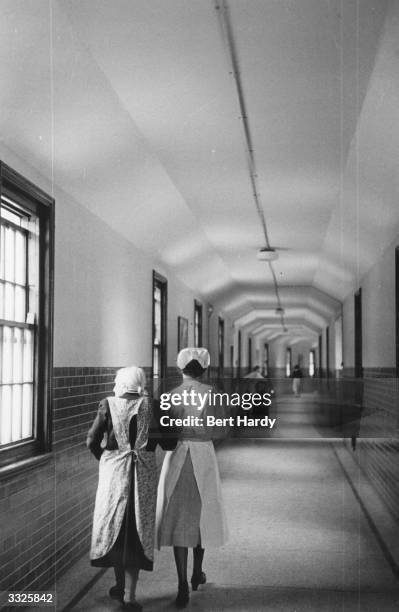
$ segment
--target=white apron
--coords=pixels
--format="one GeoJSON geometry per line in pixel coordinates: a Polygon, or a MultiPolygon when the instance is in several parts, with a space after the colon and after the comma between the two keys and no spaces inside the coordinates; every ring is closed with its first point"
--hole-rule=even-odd
{"type": "Polygon", "coordinates": [[[115,397],[108,397],[108,401],[116,440],[118,444],[118,450],[104,450],[99,462],[99,482],[96,496],[93,525],[91,552],[90,557],[94,560],[104,557],[111,549],[117,538],[121,528],[129,495],[131,462],[134,455],[135,483],[134,499],[137,530],[145,554],[148,559],[153,560],[153,544],[154,514],[150,506],[155,504],[156,480],[156,470],[154,453],[146,451],[142,447],[148,436],[148,420],[144,415],[144,422],[140,417],[140,408],[144,398],[132,401],[128,401],[115,397]],[[136,442],[135,449],[131,449],[129,438],[129,426],[131,418],[138,412],[136,442]]]}
{"type": "Polygon", "coordinates": [[[167,510],[168,505],[176,485],[188,451],[190,452],[193,469],[201,500],[201,511],[200,524],[201,546],[205,548],[220,546],[224,544],[227,538],[227,523],[223,506],[220,477],[214,448],[212,441],[203,441],[183,440],[178,442],[176,449],[166,453],[162,467],[158,488],[158,493],[156,519],[156,545],[160,550],[162,538],[162,520],[167,510]]]}

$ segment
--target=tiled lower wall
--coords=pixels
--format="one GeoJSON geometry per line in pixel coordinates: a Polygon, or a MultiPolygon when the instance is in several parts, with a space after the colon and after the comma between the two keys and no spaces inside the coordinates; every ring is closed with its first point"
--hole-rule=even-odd
{"type": "Polygon", "coordinates": [[[40,589],[53,583],[56,575],[61,573],[89,550],[91,523],[98,468],[97,462],[85,447],[86,433],[94,418],[99,401],[112,393],[113,383],[116,368],[55,368],[53,380],[53,447],[51,457],[43,464],[0,480],[0,504],[1,516],[6,517],[0,524],[0,590],[40,589]]]}
{"type": "MultiPolygon", "coordinates": [[[[98,403],[103,398],[112,393],[114,375],[117,367],[103,368],[55,368],[53,396],[53,451],[49,460],[42,465],[16,474],[0,481],[0,512],[3,519],[0,523],[0,590],[41,589],[53,583],[55,578],[89,550],[92,513],[97,479],[98,464],[85,447],[86,433],[95,415],[98,403]]],[[[399,522],[399,447],[397,433],[397,420],[399,400],[398,379],[374,373],[364,378],[364,409],[361,421],[360,436],[368,435],[359,442],[355,456],[384,501],[399,522]]],[[[341,382],[329,381],[328,393],[336,396],[337,390],[343,388],[341,382]]],[[[180,380],[175,369],[171,369],[168,373],[169,383],[180,380]]],[[[348,389],[354,389],[347,380],[348,389]]]]}
{"type": "Polygon", "coordinates": [[[354,452],[350,449],[349,441],[346,442],[348,449],[369,479],[377,493],[399,525],[399,433],[398,429],[399,411],[399,380],[388,370],[364,370],[363,387],[363,407],[359,430],[359,438],[354,452]]]}

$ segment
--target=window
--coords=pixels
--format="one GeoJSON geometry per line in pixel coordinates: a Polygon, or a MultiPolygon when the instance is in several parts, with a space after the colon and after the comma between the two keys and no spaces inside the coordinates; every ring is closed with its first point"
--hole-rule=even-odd
{"type": "Polygon", "coordinates": [[[166,332],[167,310],[167,280],[157,272],[153,271],[153,345],[152,358],[153,378],[165,378],[166,374],[166,340],[167,336],[166,332]]]}
{"type": "Polygon", "coordinates": [[[286,351],[286,376],[289,377],[291,376],[292,362],[292,352],[291,348],[287,348],[286,351]]]}
{"type": "Polygon", "coordinates": [[[220,316],[218,319],[218,363],[219,375],[221,378],[224,374],[224,321],[220,316]]]}
{"type": "Polygon", "coordinates": [[[202,304],[196,300],[194,300],[194,347],[202,347],[202,304]]]}
{"type": "Polygon", "coordinates": [[[313,350],[312,349],[309,353],[309,376],[314,377],[315,373],[315,351],[313,350]]]}
{"type": "Polygon", "coordinates": [[[50,449],[52,348],[53,268],[54,200],[4,164],[0,162],[0,385],[0,465],[4,466],[45,452],[50,449]]]}

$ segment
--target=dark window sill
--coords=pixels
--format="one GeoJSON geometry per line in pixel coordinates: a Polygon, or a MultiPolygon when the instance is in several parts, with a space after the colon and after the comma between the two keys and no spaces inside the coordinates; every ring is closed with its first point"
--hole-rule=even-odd
{"type": "Polygon", "coordinates": [[[53,457],[53,453],[50,452],[25,459],[15,462],[0,468],[0,480],[12,477],[28,470],[36,468],[49,462],[53,457]]]}

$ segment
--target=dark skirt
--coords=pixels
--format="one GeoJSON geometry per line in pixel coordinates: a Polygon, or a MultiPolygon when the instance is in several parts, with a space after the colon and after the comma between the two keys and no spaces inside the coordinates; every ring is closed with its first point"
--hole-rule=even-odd
{"type": "Polygon", "coordinates": [[[129,494],[126,506],[124,518],[117,538],[114,544],[107,554],[99,559],[91,560],[91,565],[97,567],[132,567],[143,570],[152,571],[153,567],[153,561],[149,560],[145,555],[138,535],[135,514],[134,491],[134,485],[135,473],[134,464],[132,464],[129,494]]]}

